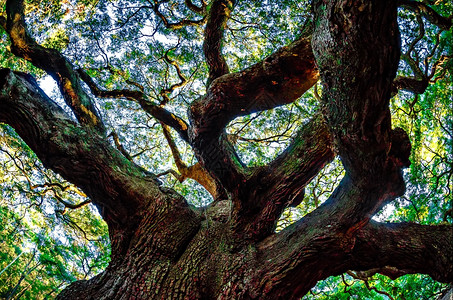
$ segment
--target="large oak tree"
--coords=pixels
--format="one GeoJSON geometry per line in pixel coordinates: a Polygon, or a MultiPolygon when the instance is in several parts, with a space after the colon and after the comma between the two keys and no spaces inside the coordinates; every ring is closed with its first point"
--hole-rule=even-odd
{"type": "MultiPolygon", "coordinates": [[[[229,55],[234,55],[226,42],[226,33],[236,11],[248,6],[235,0],[191,1],[144,1],[137,3],[118,2],[116,13],[101,1],[98,8],[107,17],[124,17],[116,29],[125,41],[124,47],[111,43],[112,49],[103,50],[101,36],[95,36],[105,19],[92,24],[93,43],[99,47],[102,63],[78,59],[75,52],[70,60],[52,45],[43,45],[34,31],[24,0],[7,0],[0,24],[9,37],[11,53],[44,71],[56,81],[63,100],[58,104],[46,95],[32,76],[5,68],[0,70],[0,121],[11,126],[47,168],[54,171],[83,191],[97,208],[108,226],[111,248],[111,260],[105,271],[88,280],[74,282],[59,294],[59,299],[299,299],[321,280],[351,270],[371,274],[379,273],[394,278],[407,274],[423,273],[444,284],[453,282],[453,228],[451,224],[381,223],[371,219],[382,208],[404,194],[406,186],[403,169],[410,166],[411,141],[405,130],[392,126],[390,101],[401,89],[421,95],[435,81],[447,58],[440,55],[437,61],[421,61],[412,52],[421,38],[402,44],[397,20],[399,7],[415,12],[419,22],[428,21],[441,32],[450,30],[453,18],[443,16],[424,1],[313,1],[309,16],[300,19],[291,41],[253,64],[241,63],[239,68],[229,66],[229,55]],[[153,174],[142,161],[135,160],[122,144],[110,121],[105,99],[123,100],[160,124],[178,170],[169,170],[181,180],[193,178],[210,193],[214,201],[203,207],[194,207],[181,195],[161,183],[162,174],[153,174]],[[237,138],[225,130],[234,119],[274,109],[297,101],[318,82],[323,85],[317,111],[305,122],[300,122],[289,146],[270,162],[255,166],[244,163],[235,146],[237,138]],[[339,157],[346,173],[326,201],[291,225],[276,233],[277,222],[286,208],[299,205],[304,198],[304,189],[335,157],[339,157]],[[127,51],[161,51],[161,59],[168,69],[141,78],[115,61],[114,47],[127,51]],[[202,50],[204,61],[191,73],[171,54],[184,45],[188,61],[190,39],[196,35],[203,42],[190,47],[202,50]],[[129,49],[130,32],[153,37],[170,46],[166,49],[129,49]],[[172,130],[194,153],[198,162],[191,166],[185,165],[172,130]],[[197,96],[175,95],[187,82],[204,92],[197,96]],[[134,27],[137,21],[156,27],[154,33],[121,29],[134,27]],[[396,76],[401,59],[402,65],[413,70],[412,76],[396,76]],[[109,80],[102,79],[101,72],[109,72],[109,80]],[[178,115],[182,108],[187,109],[187,115],[178,115]],[[152,78],[156,81],[151,84],[142,78],[152,78]],[[195,79],[202,73],[202,84],[195,79]],[[113,77],[119,85],[110,84],[113,77]]],[[[276,5],[289,15],[295,7],[282,0],[276,5]]],[[[68,209],[80,206],[62,201],[68,209]]],[[[201,56],[194,53],[194,62],[201,56]]]]}

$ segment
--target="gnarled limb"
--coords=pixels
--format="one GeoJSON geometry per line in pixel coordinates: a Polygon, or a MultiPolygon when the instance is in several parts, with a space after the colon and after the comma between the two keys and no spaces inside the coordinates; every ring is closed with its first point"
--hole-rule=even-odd
{"type": "Polygon", "coordinates": [[[56,81],[67,104],[74,113],[80,123],[97,129],[102,134],[105,130],[104,125],[91,99],[83,90],[81,86],[80,81],[71,63],[56,50],[43,47],[40,45],[28,34],[25,22],[24,9],[24,4],[23,0],[8,0],[6,4],[7,21],[2,23],[6,25],[5,29],[9,35],[11,40],[11,52],[17,56],[29,61],[37,67],[47,72],[56,81]]]}
{"type": "Polygon", "coordinates": [[[0,121],[12,126],[25,142],[40,159],[45,167],[53,170],[82,189],[98,208],[102,216],[109,226],[112,244],[112,260],[126,253],[132,236],[145,215],[152,220],[157,220],[169,230],[153,232],[148,238],[157,254],[175,257],[191,235],[199,226],[195,214],[188,206],[185,200],[170,190],[161,188],[154,177],[122,156],[119,151],[110,145],[106,139],[98,135],[95,131],[77,124],[56,104],[46,96],[32,77],[22,73],[15,73],[3,68],[0,72],[0,121]],[[188,230],[184,236],[174,237],[174,232],[181,230],[188,230]]]}
{"type": "Polygon", "coordinates": [[[243,197],[240,209],[233,211],[233,215],[235,230],[243,233],[250,238],[258,240],[269,235],[275,231],[277,221],[285,208],[289,206],[296,206],[304,199],[304,188],[323,167],[334,158],[334,152],[332,148],[332,138],[322,114],[318,114],[300,129],[289,147],[278,157],[268,165],[264,167],[257,168],[245,184],[251,188],[244,188],[249,194],[243,197]]]}
{"type": "Polygon", "coordinates": [[[189,115],[192,126],[190,136],[191,144],[194,148],[198,159],[208,171],[222,183],[229,192],[237,193],[239,188],[246,180],[248,172],[239,159],[232,146],[225,137],[223,132],[226,125],[236,117],[250,114],[254,112],[271,109],[295,101],[318,80],[319,75],[315,65],[310,43],[310,37],[302,37],[290,45],[280,49],[262,61],[240,72],[223,75],[215,80],[208,90],[207,95],[193,102],[190,108],[189,115]]]}
{"type": "Polygon", "coordinates": [[[189,167],[183,162],[176,144],[171,136],[170,130],[165,124],[161,124],[163,130],[164,136],[169,146],[174,160],[180,175],[175,177],[182,183],[186,178],[190,178],[196,181],[204,187],[211,195],[216,200],[219,194],[217,190],[217,186],[214,180],[210,175],[198,162],[195,164],[189,167]]]}
{"type": "Polygon", "coordinates": [[[235,0],[214,0],[208,13],[208,17],[204,35],[203,49],[209,71],[207,82],[207,88],[211,85],[212,81],[221,76],[229,73],[229,69],[225,59],[222,54],[222,49],[223,37],[226,24],[233,9],[235,4],[235,0]]]}
{"type": "Polygon", "coordinates": [[[392,84],[398,65],[400,53],[400,45],[397,22],[396,7],[387,7],[387,1],[382,2],[364,4],[354,7],[344,6],[340,3],[334,2],[327,5],[317,2],[315,6],[316,15],[314,36],[312,45],[323,82],[323,100],[326,104],[329,125],[333,132],[336,144],[346,170],[354,178],[360,174],[370,174],[384,172],[388,169],[399,172],[392,164],[392,160],[387,156],[390,150],[392,137],[389,101],[391,94],[392,84]],[[389,27],[384,31],[378,31],[383,26],[389,27]],[[359,33],[358,27],[362,28],[359,33]]]}

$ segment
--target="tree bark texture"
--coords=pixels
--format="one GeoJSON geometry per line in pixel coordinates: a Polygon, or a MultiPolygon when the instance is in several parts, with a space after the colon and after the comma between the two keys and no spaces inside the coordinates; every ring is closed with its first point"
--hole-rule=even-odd
{"type": "MultiPolygon", "coordinates": [[[[404,193],[405,185],[400,170],[409,164],[410,143],[403,129],[392,129],[389,104],[400,53],[396,5],[394,1],[317,1],[313,3],[315,17],[313,35],[303,36],[256,64],[236,73],[229,72],[219,47],[227,20],[235,1],[214,1],[211,10],[218,10],[219,15],[208,15],[204,48],[210,69],[209,85],[205,96],[193,102],[190,108],[190,125],[163,118],[158,120],[176,128],[194,150],[201,165],[223,192],[210,206],[199,209],[191,207],[183,197],[159,184],[155,177],[134,164],[108,143],[96,114],[80,115],[76,123],[41,90],[31,76],[6,69],[0,70],[0,121],[12,126],[45,165],[82,189],[92,200],[109,226],[112,249],[111,262],[105,271],[92,279],[73,283],[59,295],[59,299],[298,299],[309,291],[319,280],[351,270],[364,271],[373,269],[392,278],[411,273],[424,273],[441,282],[453,282],[453,240],[452,225],[380,224],[369,220],[383,206],[404,193]],[[300,129],[288,149],[267,166],[249,168],[242,163],[226,137],[225,126],[236,117],[292,103],[317,82],[320,76],[323,84],[322,110],[300,129]],[[275,233],[276,223],[284,208],[302,201],[306,184],[338,153],[347,173],[329,199],[314,211],[279,233],[275,233]]],[[[62,94],[74,92],[81,102],[69,104],[77,111],[88,112],[90,103],[78,89],[80,79],[68,62],[49,50],[34,44],[25,33],[22,2],[8,0],[8,31],[18,54],[62,79],[62,94]],[[71,82],[73,90],[64,89],[64,80],[71,82]]],[[[148,107],[141,94],[124,96],[140,100],[143,108],[148,107]]]]}

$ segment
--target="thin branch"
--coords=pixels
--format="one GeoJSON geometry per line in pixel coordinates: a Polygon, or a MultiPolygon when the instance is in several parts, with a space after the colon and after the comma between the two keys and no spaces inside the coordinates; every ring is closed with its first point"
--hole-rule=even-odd
{"type": "Polygon", "coordinates": [[[132,162],[133,160],[130,154],[128,153],[119,140],[119,137],[115,130],[113,130],[109,135],[108,137],[112,136],[115,145],[116,147],[126,158],[127,159],[132,162]]]}
{"type": "Polygon", "coordinates": [[[175,30],[180,29],[187,26],[197,26],[202,25],[206,22],[206,18],[204,17],[198,20],[192,20],[184,19],[177,22],[169,22],[165,16],[160,12],[159,7],[161,3],[160,1],[154,0],[154,5],[152,8],[157,16],[161,19],[165,27],[169,29],[175,30]]]}
{"type": "Polygon", "coordinates": [[[160,95],[163,99],[160,103],[161,107],[168,103],[170,99],[168,95],[170,94],[176,89],[183,86],[187,83],[187,80],[181,70],[177,62],[173,60],[171,60],[168,56],[168,52],[172,49],[170,49],[166,51],[164,55],[164,59],[168,64],[173,65],[175,69],[180,80],[180,82],[174,84],[167,88],[163,89],[160,91],[160,95]]]}
{"type": "Polygon", "coordinates": [[[58,201],[64,205],[64,207],[63,211],[60,212],[62,215],[65,214],[67,208],[72,209],[78,209],[91,203],[93,202],[89,199],[86,200],[77,204],[69,203],[71,202],[66,201],[57,195],[55,193],[54,196],[58,201]]]}

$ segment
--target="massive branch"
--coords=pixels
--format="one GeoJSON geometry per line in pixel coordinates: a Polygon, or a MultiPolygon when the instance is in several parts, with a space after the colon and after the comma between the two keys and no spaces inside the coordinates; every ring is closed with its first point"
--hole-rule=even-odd
{"type": "Polygon", "coordinates": [[[24,4],[23,0],[8,0],[6,3],[7,20],[0,23],[4,25],[11,40],[11,52],[17,56],[29,61],[37,67],[45,71],[55,79],[64,98],[66,103],[71,109],[80,123],[97,129],[100,133],[104,133],[105,129],[101,119],[90,97],[84,92],[79,79],[71,63],[56,50],[43,47],[34,40],[27,31],[24,13],[24,4]]]}
{"type": "Polygon", "coordinates": [[[74,123],[61,108],[45,95],[31,76],[20,73],[15,73],[3,68],[0,72],[0,121],[12,126],[45,165],[82,189],[98,208],[102,216],[109,226],[112,244],[112,258],[124,254],[137,227],[145,215],[151,219],[156,219],[170,231],[159,231],[152,235],[154,250],[161,255],[175,256],[189,237],[198,227],[197,219],[183,198],[171,191],[160,187],[154,176],[151,175],[125,158],[122,154],[94,131],[74,123]],[[187,230],[186,236],[180,240],[175,240],[175,231],[187,230]]]}
{"type": "Polygon", "coordinates": [[[362,271],[372,270],[372,273],[380,273],[393,279],[406,274],[420,273],[427,274],[438,281],[448,283],[453,281],[453,259],[450,254],[453,250],[453,225],[422,225],[407,223],[386,224],[373,222],[368,223],[353,236],[345,235],[337,226],[336,220],[330,218],[326,208],[325,214],[314,213],[286,229],[279,235],[272,236],[260,243],[259,248],[261,255],[261,261],[266,267],[255,275],[255,285],[265,291],[264,298],[274,299],[278,298],[293,299],[299,299],[304,295],[319,281],[333,275],[339,275],[349,270],[362,271]],[[285,285],[285,289],[278,289],[280,285],[285,285]]]}
{"type": "Polygon", "coordinates": [[[260,111],[274,108],[281,105],[288,104],[296,100],[318,80],[318,72],[315,66],[314,59],[311,49],[309,37],[302,37],[287,47],[283,47],[262,61],[242,71],[221,76],[212,83],[205,96],[192,103],[189,113],[192,127],[190,135],[191,143],[195,150],[198,158],[204,165],[225,187],[229,191],[234,193],[246,179],[247,170],[242,164],[234,151],[233,147],[225,137],[224,130],[226,125],[234,118],[260,111]]]}
{"type": "Polygon", "coordinates": [[[267,262],[267,268],[256,276],[260,289],[270,298],[286,297],[294,299],[303,295],[319,280],[331,275],[343,273],[352,266],[359,270],[391,266],[403,273],[422,272],[430,274],[438,280],[449,282],[452,277],[451,258],[446,256],[452,251],[453,242],[438,238],[444,234],[451,235],[452,226],[433,227],[433,233],[429,233],[430,227],[395,225],[377,225],[369,220],[382,206],[403,193],[405,185],[401,173],[401,168],[408,165],[410,144],[406,133],[400,129],[391,130],[389,103],[393,81],[399,60],[399,40],[397,20],[397,6],[391,1],[376,1],[371,3],[335,1],[330,2],[314,1],[315,26],[313,47],[324,85],[323,102],[326,106],[326,113],[336,146],[346,171],[346,175],[327,201],[313,212],[281,232],[262,241],[259,247],[263,261],[267,262]],[[426,255],[437,257],[427,264],[413,262],[413,258],[420,258],[426,255]]]}
{"type": "Polygon", "coordinates": [[[324,166],[334,158],[334,154],[331,135],[322,113],[318,113],[298,131],[291,144],[284,152],[267,166],[257,168],[246,182],[241,198],[240,207],[233,211],[235,231],[244,233],[249,238],[259,240],[275,232],[277,222],[285,208],[289,206],[297,206],[304,198],[304,190],[306,186],[319,172],[324,166]]]}

